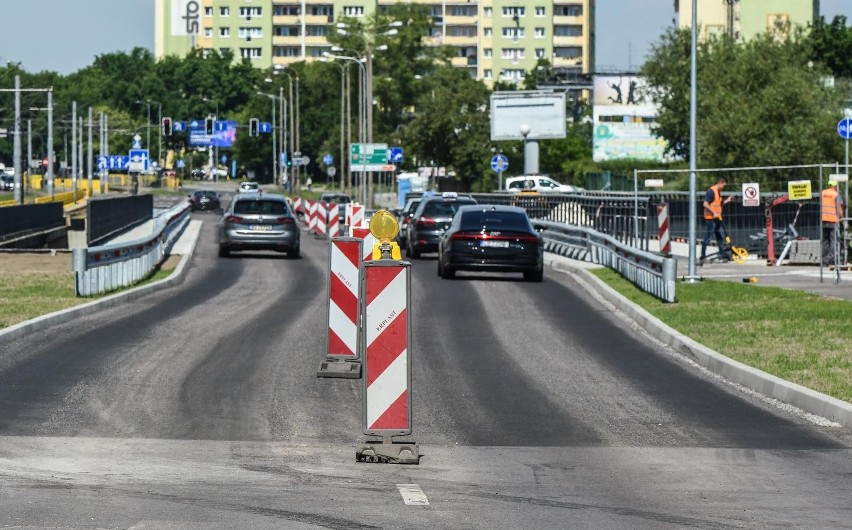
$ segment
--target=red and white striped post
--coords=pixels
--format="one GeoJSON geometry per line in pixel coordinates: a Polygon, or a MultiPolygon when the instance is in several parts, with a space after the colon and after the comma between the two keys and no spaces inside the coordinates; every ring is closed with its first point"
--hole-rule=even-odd
{"type": "Polygon", "coordinates": [[[317,373],[317,377],[361,378],[360,352],[358,346],[358,333],[359,311],[361,249],[363,241],[356,238],[340,237],[331,239],[329,258],[328,304],[327,316],[328,324],[326,347],[326,356],[317,373]]]}
{"type": "Polygon", "coordinates": [[[372,250],[374,245],[378,243],[376,239],[372,234],[368,228],[360,228],[356,227],[351,229],[352,237],[358,238],[363,240],[362,253],[362,261],[368,261],[372,260],[372,250]]]}
{"type": "Polygon", "coordinates": [[[327,231],[328,213],[328,205],[324,202],[318,201],[317,211],[316,234],[323,237],[326,236],[327,231]]]}
{"type": "Polygon", "coordinates": [[[364,205],[349,203],[347,205],[346,220],[345,224],[350,230],[350,235],[352,228],[364,227],[364,205]]]}
{"type": "Polygon", "coordinates": [[[293,207],[293,211],[296,213],[300,211],[301,210],[303,206],[301,197],[296,196],[295,198],[294,196],[292,203],[293,207]]]}
{"type": "Polygon", "coordinates": [[[668,204],[664,202],[657,205],[659,233],[660,252],[664,254],[671,254],[671,244],[669,227],[668,204]]]}
{"type": "Polygon", "coordinates": [[[308,227],[311,232],[316,231],[318,201],[314,201],[308,200],[308,227]]]}
{"type": "Polygon", "coordinates": [[[329,238],[336,237],[340,236],[340,208],[338,204],[332,203],[329,208],[328,213],[328,226],[327,230],[329,238]]]}

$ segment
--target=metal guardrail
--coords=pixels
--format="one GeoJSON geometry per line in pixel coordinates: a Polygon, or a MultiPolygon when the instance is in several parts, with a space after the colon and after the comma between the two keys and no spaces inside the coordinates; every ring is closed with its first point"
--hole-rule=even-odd
{"type": "Polygon", "coordinates": [[[672,258],[668,258],[638,249],[619,241],[613,237],[590,228],[543,220],[533,220],[534,225],[543,229],[542,234],[545,244],[545,251],[554,253],[574,259],[603,265],[616,271],[644,291],[666,302],[676,302],[676,261],[672,258]]]}
{"type": "Polygon", "coordinates": [[[164,212],[155,219],[152,234],[134,241],[72,250],[72,268],[75,273],[75,290],[77,296],[89,296],[128,286],[142,279],[154,270],[180,235],[189,221],[191,211],[189,205],[184,203],[164,212]]]}

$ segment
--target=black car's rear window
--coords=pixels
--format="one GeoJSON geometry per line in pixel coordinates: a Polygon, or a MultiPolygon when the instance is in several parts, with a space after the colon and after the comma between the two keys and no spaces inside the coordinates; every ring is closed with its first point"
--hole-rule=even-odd
{"type": "Polygon", "coordinates": [[[515,212],[487,211],[473,211],[463,213],[460,222],[460,230],[465,231],[480,230],[484,229],[489,230],[495,230],[519,232],[530,232],[532,228],[526,215],[515,212]]]}
{"type": "Polygon", "coordinates": [[[474,203],[467,201],[463,202],[457,201],[450,201],[446,202],[438,201],[431,201],[425,205],[422,214],[423,216],[435,218],[452,218],[461,206],[468,205],[474,203]]]}
{"type": "Polygon", "coordinates": [[[243,200],[237,201],[234,207],[234,213],[239,214],[270,215],[283,215],[287,213],[287,208],[284,202],[278,201],[259,199],[261,200],[243,200]]]}

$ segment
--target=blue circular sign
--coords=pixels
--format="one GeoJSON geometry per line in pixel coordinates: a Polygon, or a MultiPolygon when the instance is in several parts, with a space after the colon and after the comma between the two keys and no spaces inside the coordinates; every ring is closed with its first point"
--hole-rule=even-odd
{"type": "Polygon", "coordinates": [[[508,167],[509,162],[507,158],[502,154],[498,154],[491,158],[491,167],[495,172],[501,173],[505,171],[508,167]]]}
{"type": "Polygon", "coordinates": [[[852,139],[852,118],[845,118],[840,120],[837,126],[837,130],[840,137],[847,140],[852,139]]]}
{"type": "Polygon", "coordinates": [[[333,162],[333,156],[330,154],[325,154],[323,158],[323,163],[328,166],[330,166],[333,162]]]}

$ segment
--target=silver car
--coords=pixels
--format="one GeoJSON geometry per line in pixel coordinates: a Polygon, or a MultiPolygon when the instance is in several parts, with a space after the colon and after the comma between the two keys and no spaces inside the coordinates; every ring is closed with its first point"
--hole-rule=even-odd
{"type": "Polygon", "coordinates": [[[236,194],[223,214],[218,229],[219,257],[228,257],[231,251],[248,250],[270,250],[287,253],[289,258],[297,258],[300,254],[300,232],[295,216],[285,196],[256,193],[236,194]]]}

